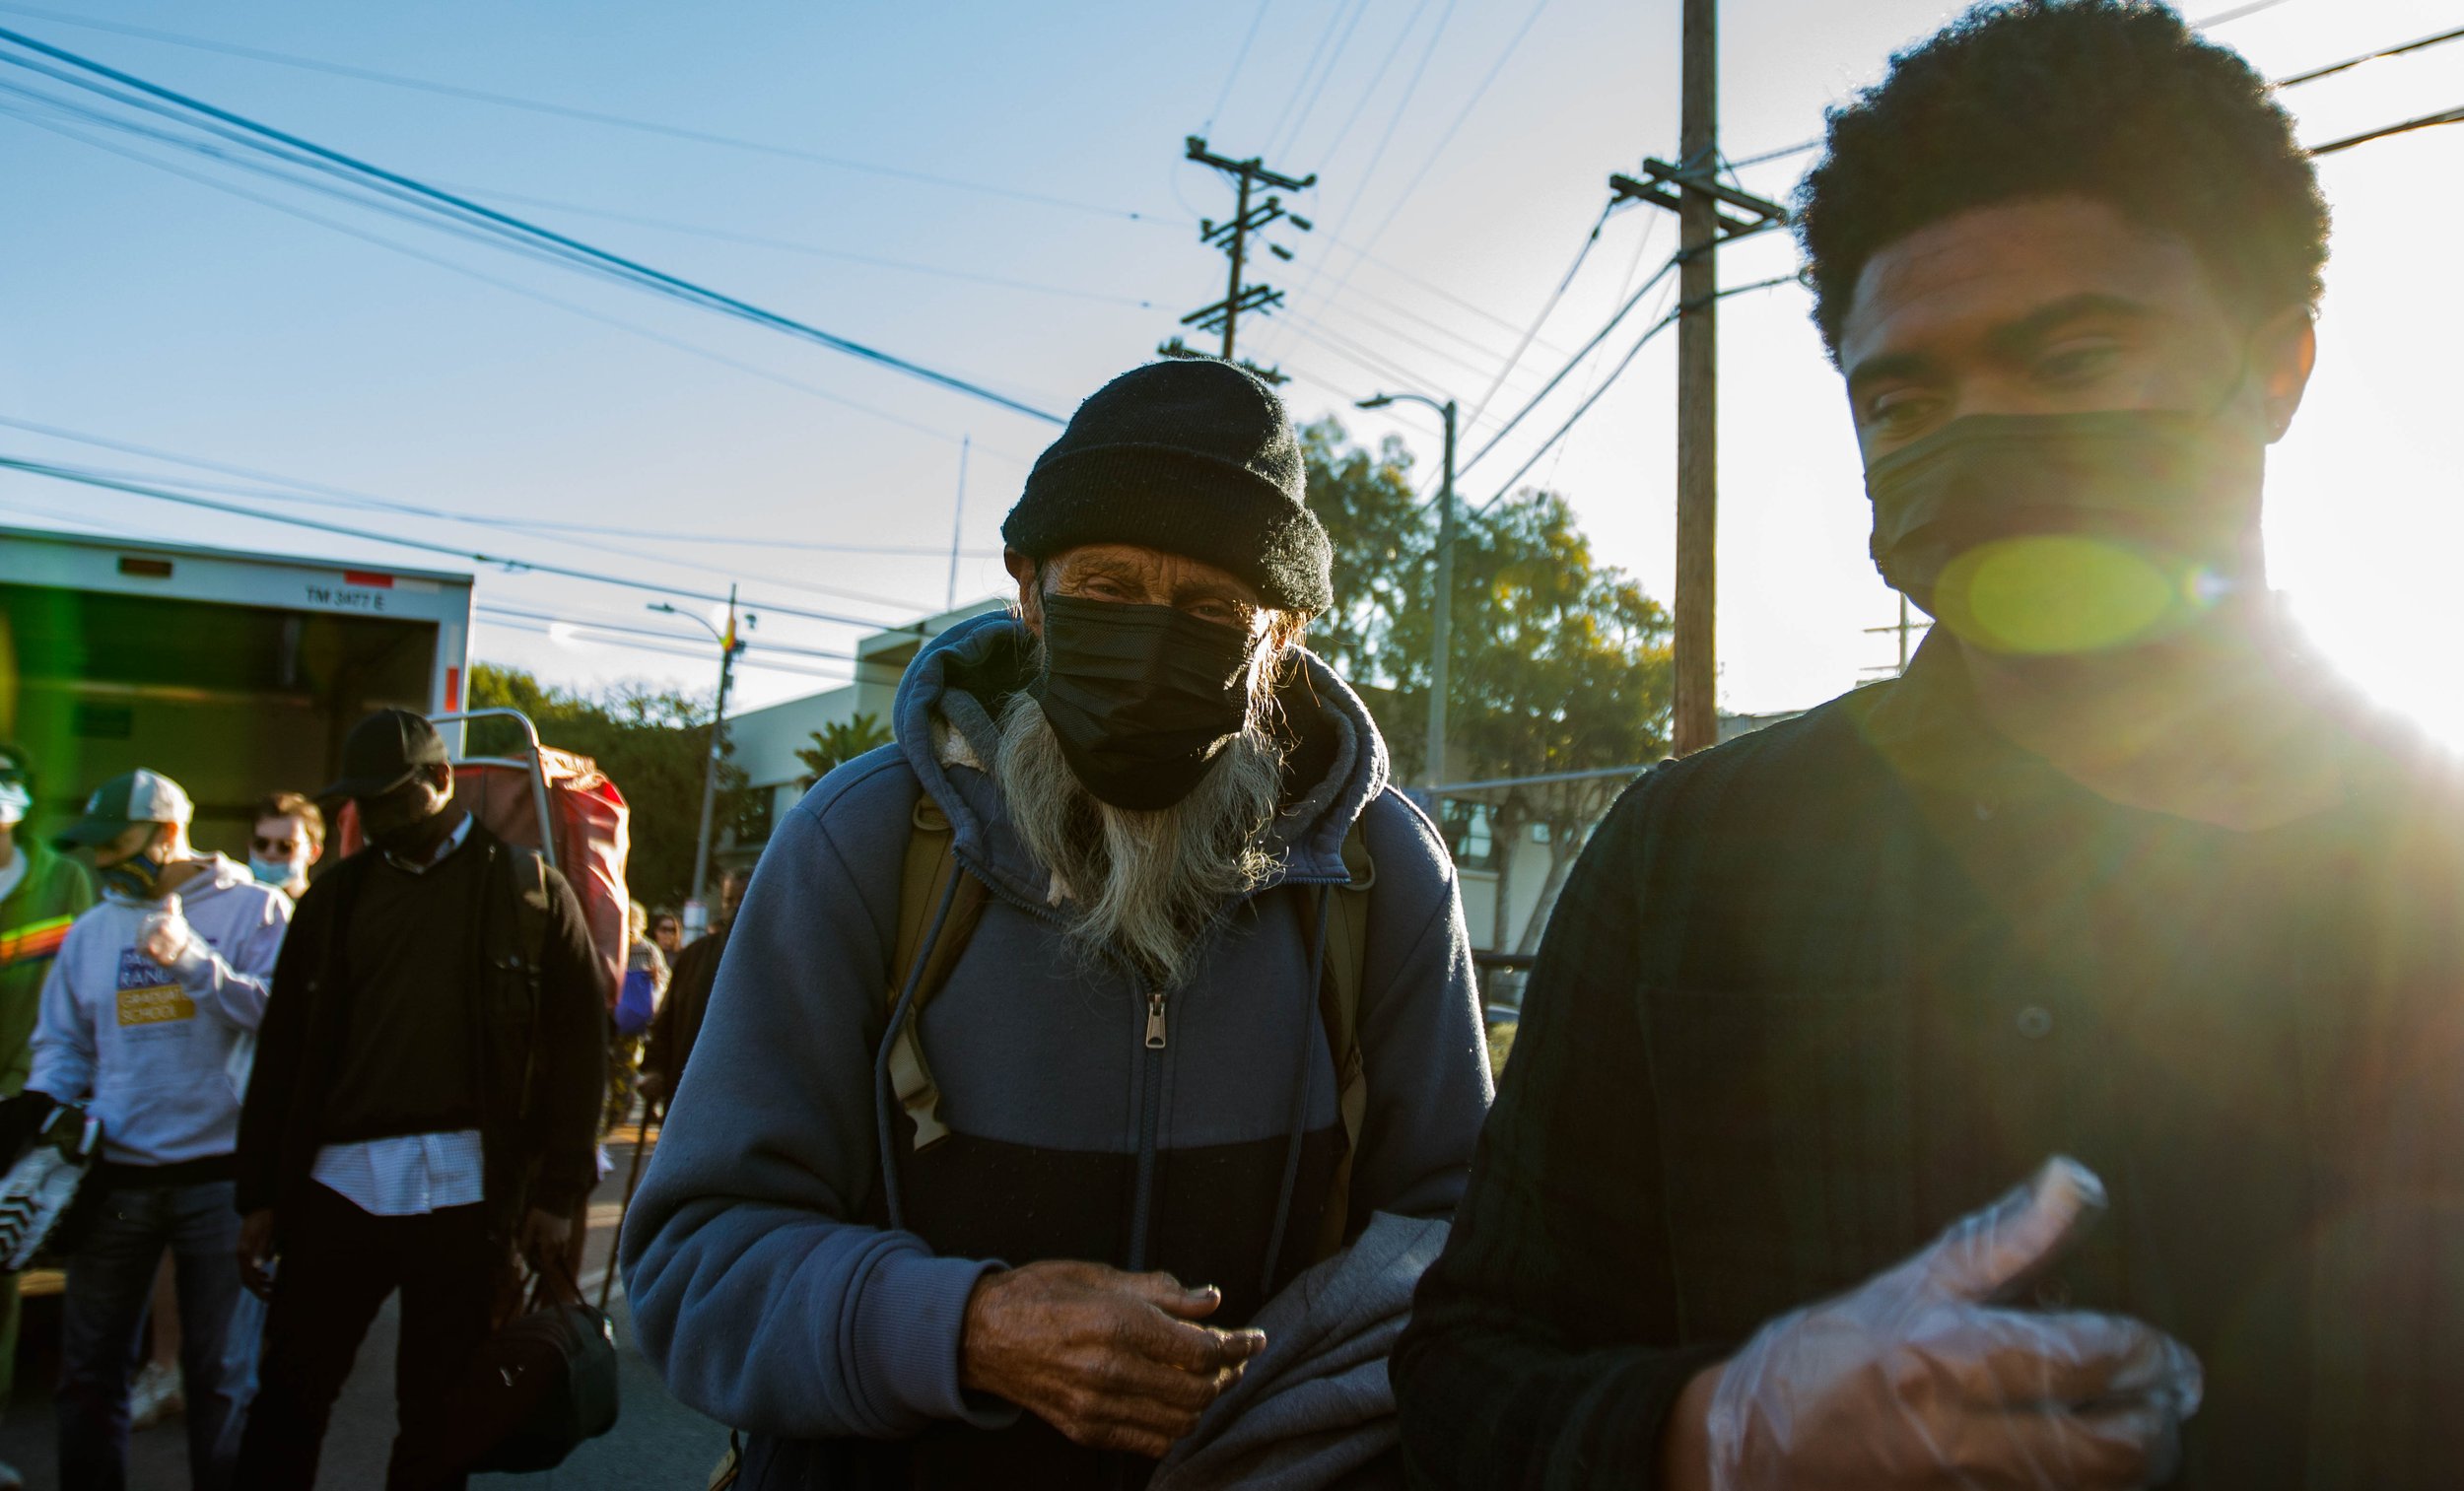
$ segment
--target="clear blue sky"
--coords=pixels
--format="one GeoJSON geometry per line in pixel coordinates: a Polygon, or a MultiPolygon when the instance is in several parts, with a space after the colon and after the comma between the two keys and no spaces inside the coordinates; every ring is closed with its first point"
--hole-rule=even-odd
{"type": "MultiPolygon", "coordinates": [[[[1221,258],[1196,241],[1195,219],[1226,211],[1222,184],[1179,158],[1186,133],[1323,180],[1298,206],[1319,225],[1270,275],[1291,301],[1243,350],[1292,372],[1296,413],[1339,411],[1363,439],[1398,432],[1434,456],[1428,420],[1344,410],[1375,388],[1412,386],[1477,405],[1602,208],[1607,173],[1675,149],[1675,0],[1276,0],[1218,3],[653,6],[630,3],[346,7],[240,0],[211,7],[56,1],[59,16],[194,36],[835,156],[905,175],[695,142],[222,54],[0,7],[3,24],[1058,412],[1153,350],[1181,312],[1220,294],[1221,258]]],[[[731,547],[602,537],[636,555],[395,514],[292,508],[376,529],[707,587],[732,574],[765,598],[885,621],[941,604],[947,558],[784,550],[782,541],[946,547],[963,437],[972,437],[961,597],[998,586],[996,523],[1050,429],[846,357],[112,134],[99,137],[385,240],[376,244],[39,129],[0,96],[0,182],[13,204],[0,284],[0,414],[418,505],[514,518],[730,535],[731,547]]],[[[2312,405],[2274,464],[2274,569],[2334,657],[2379,692],[2464,736],[2447,645],[2460,618],[2450,571],[2464,540],[2453,359],[2464,325],[2452,270],[2464,127],[2365,146],[2324,167],[2338,223],[2312,405]]],[[[1864,561],[1865,508],[1837,386],[1792,287],[1730,301],[1723,312],[1723,702],[1749,711],[1813,704],[1887,658],[1891,601],[1864,561]]],[[[1815,134],[1820,112],[1954,9],[1922,0],[1761,0],[1725,7],[1723,147],[1740,159],[1815,134]]],[[[1533,475],[1568,493],[1607,557],[1666,596],[1671,569],[1673,339],[1663,338],[1533,475]]],[[[434,565],[432,557],[5,476],[0,519],[434,565]]],[[[2286,0],[2215,30],[2276,76],[2456,25],[2453,7],[2410,0],[2286,0]]],[[[1638,208],[1610,221],[1570,294],[1489,408],[1490,429],[1670,250],[1671,228],[1638,208]]],[[[2289,94],[2313,141],[2464,102],[2464,42],[2289,94]]],[[[704,687],[704,664],[603,639],[553,638],[489,622],[476,652],[582,685],[639,675],[704,687]]],[[[481,571],[485,605],[700,634],[640,610],[644,597],[580,581],[481,571]]],[[[133,471],[176,468],[0,427],[0,451],[133,471]]],[[[1464,482],[1482,500],[1564,414],[1546,407],[1464,482]]],[[[771,613],[755,640],[844,649],[855,629],[771,613]]],[[[1792,270],[1793,246],[1775,235],[1725,259],[1729,284],[1792,270]]],[[[825,676],[748,669],[749,704],[829,686],[825,676]]],[[[1805,157],[1746,169],[1749,186],[1783,195],[1805,157]]]]}

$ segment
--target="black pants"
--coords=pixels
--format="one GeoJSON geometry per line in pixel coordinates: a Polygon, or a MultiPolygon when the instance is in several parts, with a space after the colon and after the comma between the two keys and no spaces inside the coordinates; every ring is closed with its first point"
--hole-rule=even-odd
{"type": "Polygon", "coordinates": [[[320,1185],[310,1184],[300,1201],[280,1214],[280,1258],[263,1346],[259,1386],[240,1446],[236,1483],[252,1491],[311,1491],[332,1406],[373,1319],[385,1298],[398,1288],[402,1295],[396,1373],[398,1427],[387,1475],[388,1491],[458,1491],[465,1479],[457,1470],[435,1463],[447,1397],[489,1330],[496,1289],[507,1260],[502,1248],[490,1246],[480,1205],[452,1207],[422,1216],[376,1217],[320,1185]]]}

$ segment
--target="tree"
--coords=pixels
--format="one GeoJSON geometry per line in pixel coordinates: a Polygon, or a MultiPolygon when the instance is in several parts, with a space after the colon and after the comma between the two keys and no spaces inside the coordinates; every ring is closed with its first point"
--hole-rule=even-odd
{"type": "MultiPolygon", "coordinates": [[[[1665,754],[1673,695],[1669,614],[1623,572],[1597,564],[1567,503],[1555,494],[1527,490],[1459,524],[1451,653],[1450,757],[1470,779],[1530,779],[1640,766],[1665,754]]],[[[1614,776],[1520,784],[1488,793],[1494,842],[1511,847],[1535,825],[1546,828],[1550,864],[1534,911],[1515,940],[1517,952],[1535,952],[1551,908],[1590,833],[1628,779],[1614,776]]],[[[1428,610],[1418,606],[1398,617],[1390,640],[1404,656],[1426,657],[1430,633],[1428,610]]],[[[1498,906],[1509,906],[1513,855],[1500,858],[1498,906]]]]}
{"type": "MultiPolygon", "coordinates": [[[[625,796],[632,810],[628,882],[632,896],[647,903],[676,904],[689,894],[711,732],[711,708],[707,700],[640,683],[620,683],[593,697],[546,685],[526,671],[482,662],[472,665],[469,708],[514,708],[530,717],[543,743],[592,758],[625,796]]],[[[721,762],[714,825],[735,822],[745,797],[746,779],[740,768],[721,762]]],[[[474,755],[515,750],[510,730],[482,721],[470,727],[474,755]]]]}
{"type": "MultiPolygon", "coordinates": [[[[1526,778],[1637,766],[1665,753],[1672,693],[1668,615],[1624,573],[1598,564],[1566,502],[1555,494],[1526,490],[1480,513],[1459,513],[1450,639],[1450,762],[1467,780],[1526,778]]],[[[1301,431],[1311,501],[1335,546],[1335,603],[1312,631],[1312,645],[1366,693],[1402,775],[1415,778],[1424,759],[1433,595],[1434,514],[1420,508],[1408,479],[1412,457],[1392,438],[1374,455],[1346,444],[1341,427],[1329,419],[1301,431]]],[[[1499,905],[1508,905],[1513,847],[1537,824],[1546,827],[1551,863],[1534,914],[1514,940],[1518,951],[1533,951],[1567,873],[1624,779],[1612,777],[1567,782],[1530,783],[1485,793],[1494,841],[1509,848],[1500,861],[1499,905]]],[[[1468,827],[1468,804],[1448,818],[1452,838],[1468,827]]]]}
{"type": "Polygon", "coordinates": [[[800,785],[807,789],[830,771],[856,757],[893,741],[893,732],[881,725],[876,714],[858,712],[846,721],[833,721],[810,733],[813,745],[797,748],[794,753],[810,774],[801,779],[800,785]]]}

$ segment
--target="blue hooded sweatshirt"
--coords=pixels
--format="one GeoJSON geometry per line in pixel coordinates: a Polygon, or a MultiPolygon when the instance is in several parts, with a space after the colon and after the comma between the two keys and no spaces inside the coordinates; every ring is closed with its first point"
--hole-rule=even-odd
{"type": "Polygon", "coordinates": [[[1389,785],[1384,746],[1359,699],[1313,655],[1281,693],[1301,736],[1274,830],[1281,871],[1219,916],[1195,977],[1169,993],[1169,1040],[1149,1048],[1147,990],[1125,969],[1087,967],[1047,904],[1050,876],[1023,848],[989,774],[944,758],[995,759],[994,712],[1023,680],[1022,627],[988,616],[938,638],[912,666],[895,706],[896,743],[834,769],[787,815],[764,853],[734,925],[703,1027],[621,1243],[642,1346],[683,1402],[755,1436],[757,1483],[819,1486],[1082,1483],[1097,1461],[1013,1406],[961,1391],[958,1348],[967,1298],[987,1270],[1041,1259],[1077,1257],[1221,1287],[1225,1303],[1210,1322],[1237,1326],[1310,1262],[1327,1206],[1341,1205],[1353,1236],[1375,1211],[1442,1218],[1457,1204],[1490,1093],[1482,1027],[1453,865],[1429,821],[1389,785]],[[980,923],[917,1024],[950,1137],[911,1152],[903,1118],[894,1137],[905,1229],[885,1225],[874,1062],[886,1030],[904,857],[920,793],[949,817],[958,863],[992,892],[980,923]],[[1358,1021],[1369,1104],[1345,1197],[1331,1194],[1344,1141],[1308,930],[1325,888],[1346,883],[1341,842],[1357,820],[1373,864],[1358,1021]],[[1266,1259],[1302,1085],[1301,1160],[1279,1256],[1266,1259]],[[964,747],[936,749],[935,725],[964,747]]]}

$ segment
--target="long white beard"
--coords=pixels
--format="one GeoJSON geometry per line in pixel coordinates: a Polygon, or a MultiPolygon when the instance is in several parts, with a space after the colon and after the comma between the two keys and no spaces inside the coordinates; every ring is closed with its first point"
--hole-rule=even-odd
{"type": "Polygon", "coordinates": [[[1264,846],[1281,792],[1281,752],[1256,712],[1188,797],[1166,809],[1136,812],[1095,799],[1070,769],[1051,724],[1034,699],[1022,691],[1002,709],[993,774],[1024,846],[1054,877],[1054,901],[1070,938],[1090,961],[1126,960],[1159,991],[1180,987],[1195,974],[1199,948],[1227,903],[1262,884],[1278,863],[1264,846]]]}

